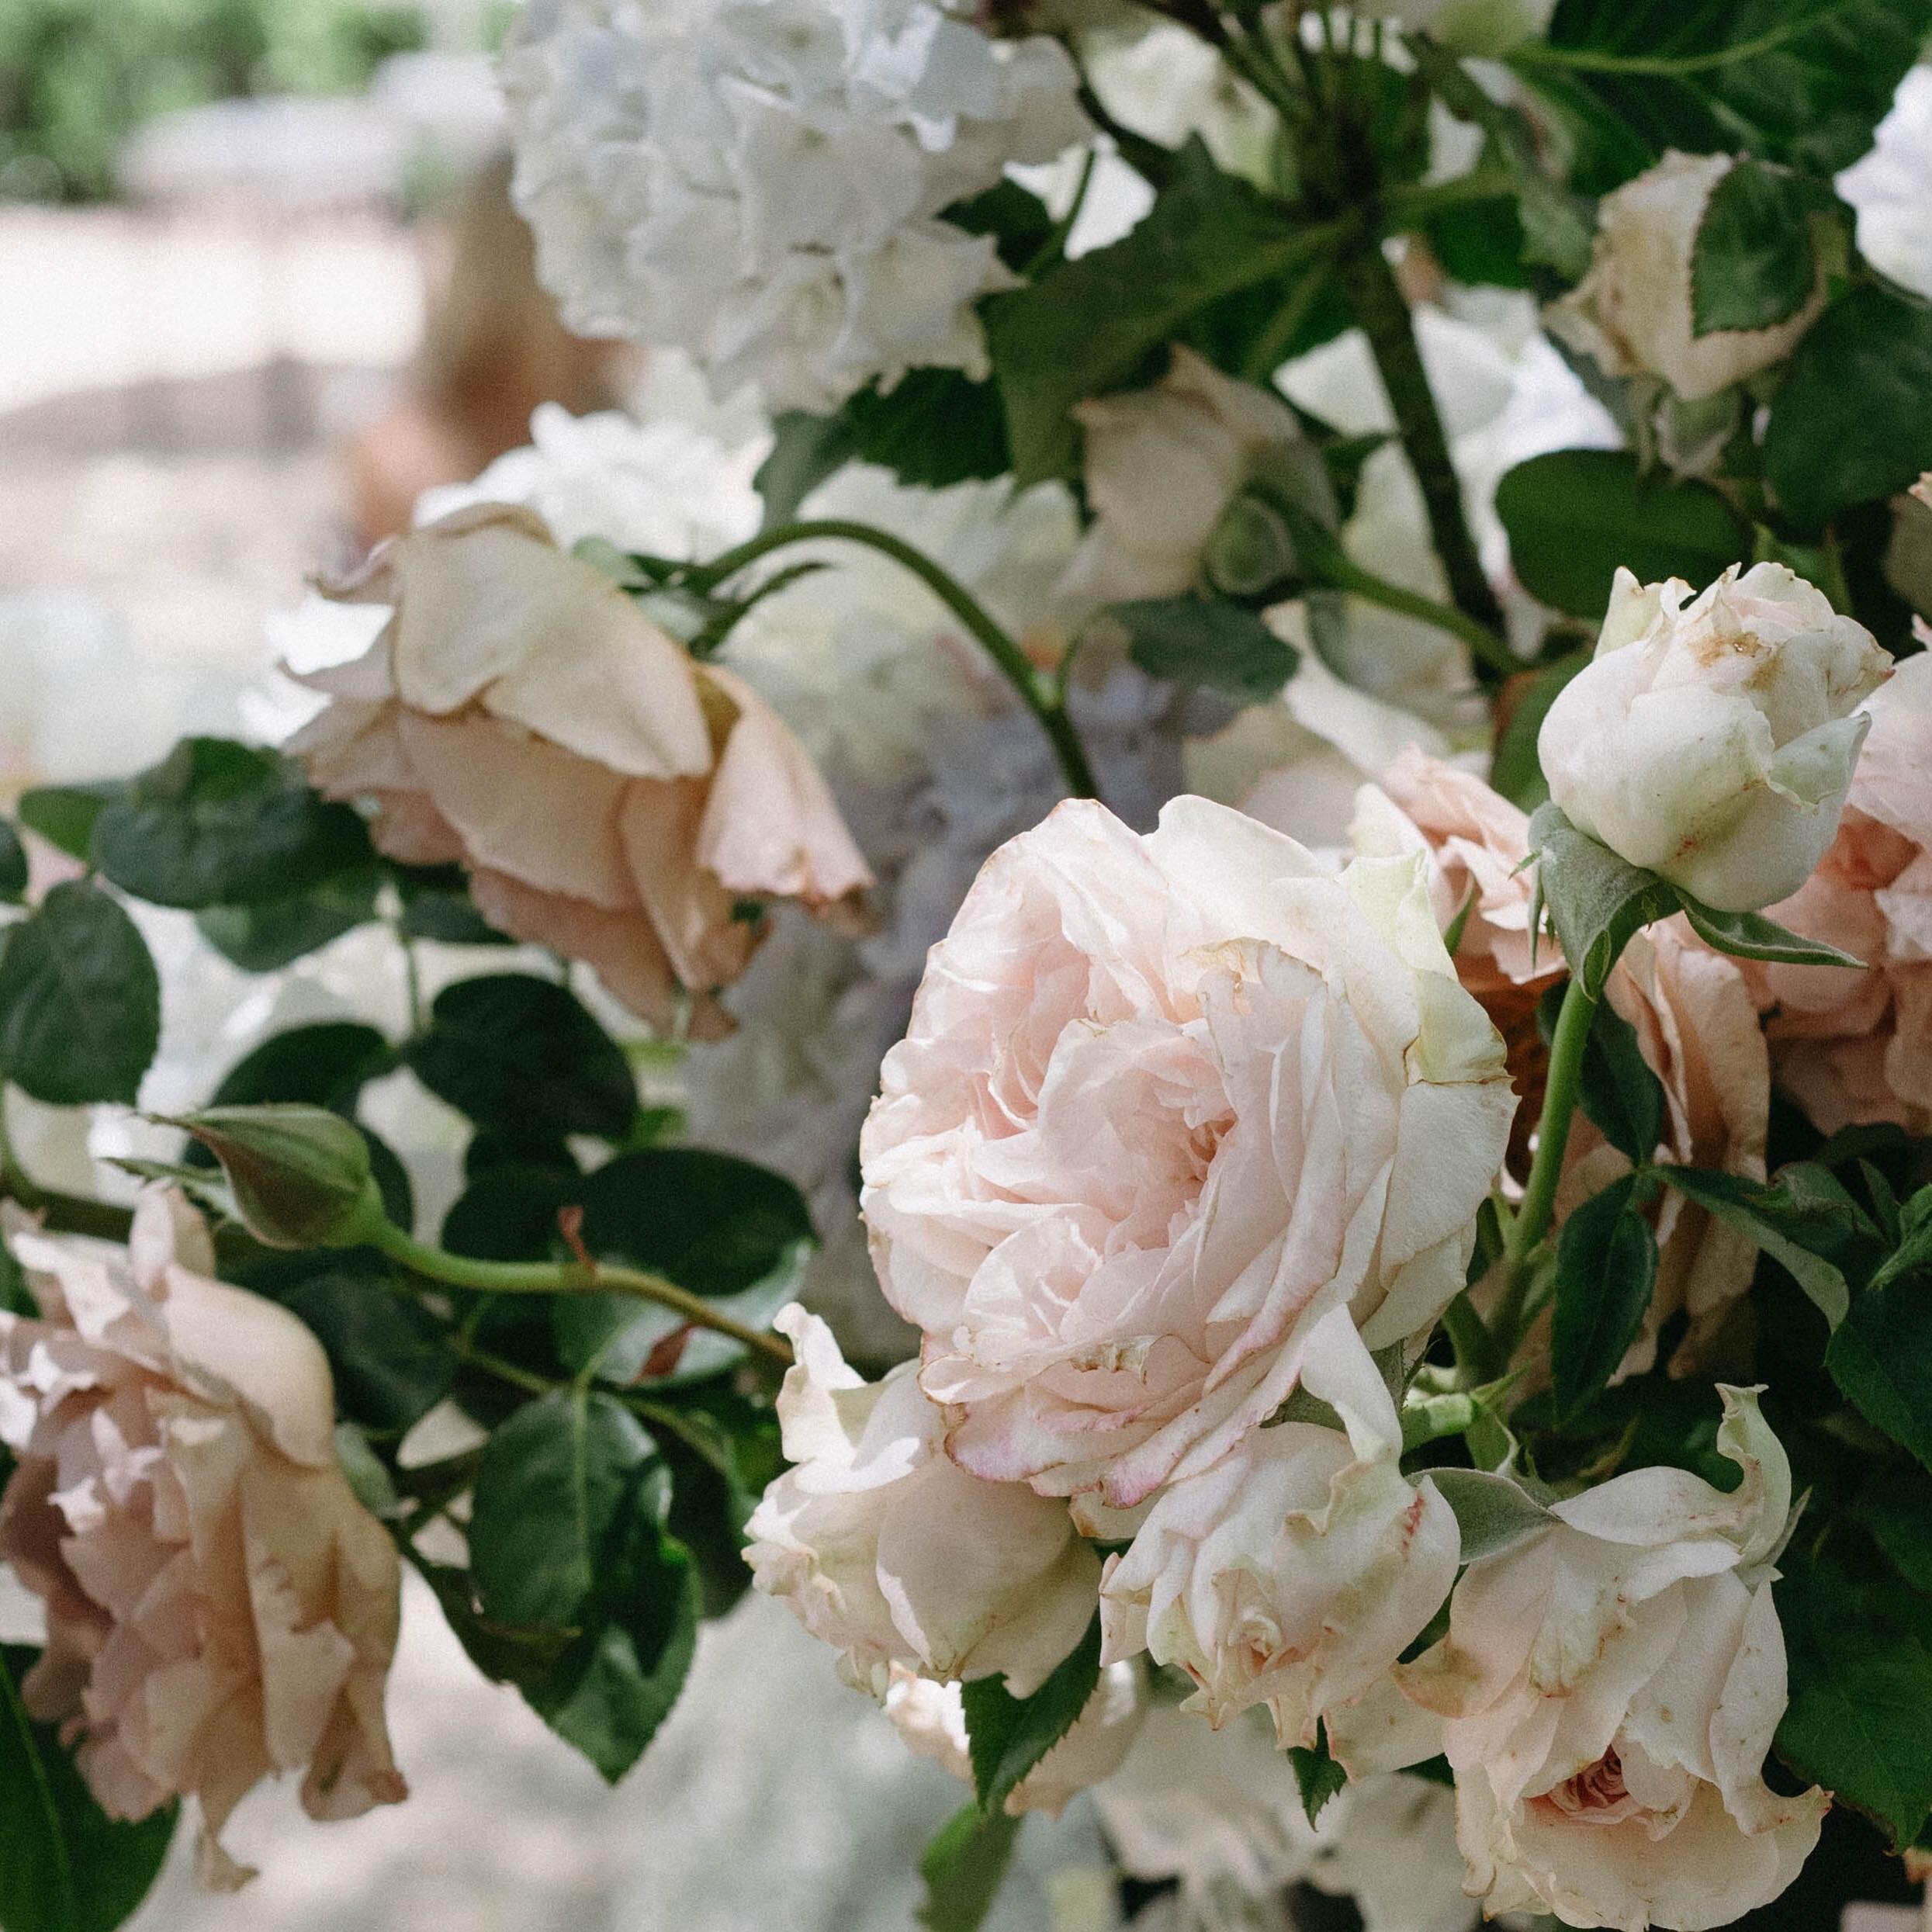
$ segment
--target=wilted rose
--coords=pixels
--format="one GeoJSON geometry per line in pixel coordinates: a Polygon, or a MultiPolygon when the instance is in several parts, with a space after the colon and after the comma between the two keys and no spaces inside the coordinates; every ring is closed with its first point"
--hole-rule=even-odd
{"type": "Polygon", "coordinates": [[[1343,1427],[1294,1419],[1255,1430],[1215,1465],[1162,1490],[1126,1554],[1110,1559],[1101,1588],[1104,1658],[1117,1660],[1146,1650],[1158,1664],[1178,1665],[1198,1687],[1184,1708],[1202,1711],[1216,1728],[1258,1702],[1267,1705],[1283,1746],[1314,1746],[1321,1719],[1383,1678],[1446,1599],[1456,1577],[1460,1539],[1453,1512],[1429,1480],[1412,1484],[1401,1473],[1402,1428],[1393,1398],[1345,1309],[1335,1308],[1313,1326],[1303,1356],[1300,1388],[1334,1409],[1343,1427]]]}
{"type": "MultiPolygon", "coordinates": [[[[1012,1816],[1036,1810],[1056,1818],[1075,1795],[1118,1771],[1134,1743],[1147,1713],[1148,1700],[1144,1669],[1136,1662],[1117,1662],[1103,1670],[1096,1688],[1075,1722],[1006,1798],[1003,1809],[1012,1816]]],[[[961,1688],[958,1682],[935,1682],[895,1664],[884,1701],[885,1711],[909,1747],[969,1783],[972,1773],[961,1688]]]]}
{"type": "Polygon", "coordinates": [[[406,864],[462,864],[479,910],[502,930],[594,964],[617,998],[655,1024],[670,1023],[681,989],[699,1037],[729,1030],[714,993],[742,974],[761,935],[758,902],[791,898],[824,915],[849,914],[871,878],[819,774],[790,730],[749,685],[722,667],[698,663],[600,570],[556,549],[543,521],[526,510],[481,504],[382,545],[361,575],[329,590],[338,600],[390,604],[390,618],[366,653],[351,663],[303,677],[334,701],[289,742],[316,786],[331,798],[372,800],[376,844],[406,864]]]}
{"type": "Polygon", "coordinates": [[[1823,595],[1782,566],[1767,562],[1740,573],[1735,566],[1695,601],[1681,580],[1645,587],[1619,569],[1594,659],[1554,699],[1539,733],[1539,755],[1553,800],[1575,825],[1634,865],[1653,871],[1711,906],[1729,912],[1761,909],[1795,892],[1833,840],[1868,720],[1855,709],[1889,674],[1890,659],[1861,625],[1837,614],[1823,595]]]}
{"type": "Polygon", "coordinates": [[[1654,375],[1688,403],[1708,398],[1788,355],[1820,312],[1826,299],[1823,279],[1790,318],[1765,330],[1694,332],[1692,266],[1698,234],[1714,189],[1736,164],[1736,158],[1723,154],[1691,155],[1671,150],[1657,164],[1603,199],[1591,268],[1582,283],[1548,312],[1552,331],[1591,356],[1612,377],[1654,375]]]}
{"type": "Polygon", "coordinates": [[[798,1354],[777,1401],[785,1453],[795,1466],[773,1482],[747,1525],[747,1556],[757,1588],[784,1601],[808,1630],[842,1653],[841,1669],[854,1684],[883,1697],[895,1663],[941,1681],[1003,1674],[1014,1695],[1029,1695],[1079,1643],[1094,1614],[1099,1560],[1075,1532],[1066,1507],[1018,1484],[989,1483],[956,1466],[945,1453],[943,1416],[921,1391],[911,1362],[870,1385],[845,1363],[829,1328],[794,1304],[774,1324],[793,1338],[798,1354]]]}
{"type": "Polygon", "coordinates": [[[218,1834],[240,1799],[264,1776],[302,1771],[303,1806],[317,1819],[348,1818],[406,1795],[384,1727],[383,1692],[399,1626],[400,1560],[388,1536],[355,1498],[336,1459],[331,1379],[322,1348],[297,1318],[272,1304],[209,1279],[214,1260],[206,1227],[178,1194],[151,1189],[140,1203],[127,1252],[47,1236],[15,1214],[8,1237],[41,1311],[37,1321],[0,1312],[0,1437],[19,1459],[0,1507],[0,1556],[47,1604],[48,1643],[21,1687],[29,1711],[74,1741],[81,1774],[110,1816],[138,1820],[178,1795],[198,1798],[204,1818],[203,1871],[213,1882],[232,1885],[247,1876],[219,1847],[218,1834]]]}
{"type": "Polygon", "coordinates": [[[1792,1492],[1785,1454],[1758,1414],[1754,1392],[1722,1388],[1726,1408],[1717,1446],[1743,1473],[1729,1494],[1681,1469],[1639,1469],[1551,1506],[1554,1522],[1518,1547],[1470,1565],[1452,1596],[1449,1635],[1397,1675],[1407,1695],[1443,1717],[1443,1747],[1456,1774],[1459,1838],[1469,1869],[1469,1889],[1488,1912],[1551,1911],[1567,1923],[1697,1932],[1729,1923],[1784,1891],[1816,1843],[1828,1794],[1777,1795],[1764,1782],[1761,1768],[1787,1701],[1785,1648],[1771,1593],[1769,1563],[1785,1532],[1792,1492]]]}
{"type": "Polygon", "coordinates": [[[1463,1282],[1477,1211],[1498,1171],[1514,1107],[1494,1029],[1452,976],[1414,860],[1358,860],[1338,878],[1297,844],[1237,812],[1183,797],[1143,839],[1095,803],[1072,801],[992,856],[928,964],[906,1039],[888,1055],[861,1144],[864,1208],[887,1299],[925,1331],[922,1386],[946,1410],[951,1454],[982,1476],[1130,1507],[1167,1480],[1208,1467],[1277,1407],[1295,1383],[1309,1328],[1330,1307],[1347,1307],[1372,1348],[1426,1330],[1463,1282]]]}
{"type": "Polygon", "coordinates": [[[1871,722],[1837,837],[1816,871],[1793,898],[1772,909],[1778,919],[1868,962],[1861,975],[1835,968],[1774,965],[1750,969],[1762,1001],[1777,1008],[1767,1024],[1777,1078],[1823,1132],[1854,1124],[1894,1122],[1916,1136],[1932,1133],[1932,653],[1903,659],[1891,680],[1864,707],[1871,722]]]}

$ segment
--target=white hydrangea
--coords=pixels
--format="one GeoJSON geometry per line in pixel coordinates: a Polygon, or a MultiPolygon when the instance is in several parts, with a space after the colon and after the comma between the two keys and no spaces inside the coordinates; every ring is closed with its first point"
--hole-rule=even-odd
{"type": "Polygon", "coordinates": [[[512,28],[502,71],[517,148],[514,196],[537,235],[540,268],[573,328],[688,348],[721,396],[756,381],[770,407],[828,410],[875,376],[888,387],[910,368],[931,365],[986,373],[986,348],[973,302],[1012,281],[992,241],[940,218],[948,207],[999,182],[1008,164],[1047,162],[1088,133],[1070,58],[1044,36],[995,42],[964,16],[924,0],[530,0],[512,28]]]}

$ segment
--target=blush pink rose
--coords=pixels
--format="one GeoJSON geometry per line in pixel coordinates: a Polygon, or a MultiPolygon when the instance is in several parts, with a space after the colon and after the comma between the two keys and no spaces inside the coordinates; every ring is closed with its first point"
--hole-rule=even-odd
{"type": "Polygon", "coordinates": [[[301,1771],[303,1804],[316,1819],[345,1819],[407,1795],[386,1733],[383,1696],[399,1626],[400,1560],[389,1536],[354,1497],[336,1459],[331,1379],[321,1347],[299,1321],[275,1305],[209,1279],[214,1259],[205,1225],[177,1193],[151,1189],[138,1207],[127,1251],[48,1237],[16,1214],[8,1237],[41,1311],[37,1321],[0,1312],[0,1436],[19,1460],[0,1506],[0,1556],[47,1605],[48,1643],[21,1690],[33,1716],[61,1725],[90,1788],[111,1816],[138,1820],[178,1795],[197,1798],[204,1819],[203,1872],[218,1885],[246,1877],[220,1848],[219,1833],[238,1801],[264,1776],[301,1771]]]}
{"type": "Polygon", "coordinates": [[[992,857],[929,962],[905,1040],[889,1054],[862,1138],[863,1203],[886,1297],[924,1333],[921,1384],[946,1412],[950,1453],[978,1475],[1131,1507],[1165,1481],[1210,1466],[1276,1407],[1295,1384],[1308,1329],[1329,1307],[1347,1307],[1372,1348],[1426,1331],[1463,1282],[1478,1208],[1498,1173],[1514,1107],[1496,1031],[1452,975],[1416,860],[1356,860],[1338,878],[1294,842],[1230,809],[1184,797],[1142,838],[1092,802],[1070,802],[992,857]]]}
{"type": "Polygon", "coordinates": [[[795,1466],[770,1484],[747,1525],[747,1556],[757,1588],[784,1601],[810,1633],[841,1652],[841,1671],[850,1683],[884,1698],[896,1665],[942,1681],[1001,1674],[1015,1695],[1029,1695],[1080,1642],[1095,1614],[1099,1560],[1075,1531],[1067,1507],[1020,1485],[989,1483],[955,1465],[943,1448],[943,1418],[921,1390],[909,1362],[870,1385],[845,1363],[826,1323],[793,1304],[774,1324],[794,1340],[797,1356],[777,1401],[785,1455],[795,1466]]]}
{"type": "Polygon", "coordinates": [[[1776,965],[1753,969],[1761,999],[1776,1008],[1767,1023],[1776,1078],[1821,1130],[1890,1121],[1919,1136],[1932,1133],[1932,653],[1901,660],[1891,680],[1864,704],[1871,722],[1837,835],[1817,869],[1796,895],[1771,910],[1778,922],[1867,961],[1866,971],[1776,965]]]}
{"type": "Polygon", "coordinates": [[[328,594],[391,606],[391,618],[362,658],[302,680],[334,701],[289,746],[327,796],[372,801],[377,846],[403,864],[465,865],[479,910],[503,931],[590,963],[618,999],[656,1025],[671,1022],[680,992],[690,999],[692,1032],[712,1037],[729,1027],[713,995],[743,973],[762,934],[757,902],[789,898],[822,915],[850,917],[871,878],[821,777],[791,732],[750,687],[726,670],[695,661],[603,573],[556,548],[542,520],[524,509],[482,504],[382,545],[362,573],[328,594]]]}

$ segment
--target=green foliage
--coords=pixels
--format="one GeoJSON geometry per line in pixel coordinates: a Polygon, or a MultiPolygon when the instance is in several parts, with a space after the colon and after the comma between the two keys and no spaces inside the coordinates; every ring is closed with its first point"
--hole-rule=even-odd
{"type": "Polygon", "coordinates": [[[445,1342],[441,1324],[417,1304],[401,1298],[387,1276],[354,1272],[346,1260],[342,1265],[305,1273],[275,1296],[307,1325],[321,1342],[331,1361],[339,1411],[373,1436],[398,1439],[451,1392],[458,1363],[445,1342]]]}
{"type": "Polygon", "coordinates": [[[1497,735],[1490,781],[1494,790],[1525,811],[1532,812],[1548,798],[1548,786],[1540,767],[1537,742],[1542,721],[1557,695],[1571,679],[1592,660],[1592,650],[1584,647],[1523,675],[1525,680],[1497,735]]]}
{"type": "Polygon", "coordinates": [[[1328,231],[1300,223],[1245,182],[1219,170],[1197,137],[1179,154],[1173,178],[1143,220],[1124,239],[1044,273],[1027,288],[990,298],[985,305],[988,334],[1006,417],[1016,480],[1022,485],[1076,469],[1078,435],[1068,412],[1085,396],[1134,379],[1147,358],[1208,304],[1305,264],[1331,244],[1328,231]]]}
{"type": "Polygon", "coordinates": [[[1814,528],[1857,504],[1895,495],[1932,466],[1932,414],[1924,400],[1932,391],[1932,305],[1894,290],[1868,285],[1854,289],[1828,308],[1795,351],[1787,378],[1773,400],[1762,450],[1766,476],[1787,515],[1806,528],[1814,528]]]}
{"type": "MultiPolygon", "coordinates": [[[[1644,1165],[1653,1157],[1662,1134],[1665,1103],[1661,1084],[1642,1056],[1635,1029],[1607,1003],[1598,1003],[1593,1013],[1580,1072],[1579,1100],[1584,1113],[1610,1143],[1634,1164],[1644,1165]]],[[[1546,1044],[1553,1041],[1564,989],[1560,984],[1548,989],[1539,1003],[1537,1022],[1546,1044]]]]}
{"type": "Polygon", "coordinates": [[[1744,159],[1719,180],[1706,206],[1695,239],[1691,261],[1694,332],[1699,336],[1723,330],[1760,331],[1784,323],[1798,313],[1816,289],[1822,271],[1812,217],[1830,213],[1835,203],[1827,183],[1771,164],[1744,159]]]}
{"type": "Polygon", "coordinates": [[[625,1135],[637,1111],[635,1084],[624,1054],[566,986],[526,975],[504,974],[462,979],[444,989],[434,1001],[429,1030],[407,1048],[408,1063],[429,1089],[476,1123],[542,1134],[588,1134],[616,1141],[625,1135]]]}
{"type": "Polygon", "coordinates": [[[1659,1259],[1655,1234],[1640,1210],[1651,1187],[1649,1175],[1635,1172],[1623,1175],[1569,1214],[1562,1224],[1556,1247],[1555,1292],[1550,1340],[1551,1365],[1560,1416],[1568,1417],[1607,1383],[1641,1331],[1655,1283],[1659,1259]]]}
{"type": "Polygon", "coordinates": [[[992,1905],[1005,1877],[1023,1817],[999,1811],[989,1815],[970,1802],[935,1835],[922,1856],[919,1868],[926,1895],[917,1913],[918,1923],[930,1932],[977,1932],[992,1905]]]}
{"type": "Polygon", "coordinates": [[[104,805],[92,826],[89,853],[104,875],[123,890],[153,903],[192,909],[283,901],[371,860],[368,836],[361,818],[348,805],[327,802],[309,787],[299,765],[277,753],[213,737],[184,739],[161,763],[133,779],[104,805]]]}
{"type": "Polygon", "coordinates": [[[1299,655],[1255,613],[1230,601],[1184,595],[1113,606],[1108,615],[1126,628],[1132,660],[1151,676],[1195,684],[1249,703],[1276,698],[1296,670],[1299,655]]]}
{"type": "Polygon", "coordinates": [[[107,803],[125,789],[125,781],[103,781],[88,783],[31,788],[23,795],[16,808],[20,822],[71,857],[87,859],[94,824],[107,803]]]}
{"type": "Polygon", "coordinates": [[[374,1027],[358,1023],[334,1021],[296,1027],[268,1037],[230,1068],[212,1097],[211,1104],[220,1106],[248,1106],[268,1103],[303,1103],[347,1114],[351,1113],[363,1085],[392,1070],[398,1058],[383,1035],[374,1027]]]}
{"type": "Polygon", "coordinates": [[[198,913],[196,924],[203,937],[223,957],[244,971],[263,974],[278,971],[376,917],[383,872],[371,866],[350,869],[304,892],[248,905],[209,906],[198,913]]]}
{"type": "Polygon", "coordinates": [[[18,904],[24,899],[29,881],[28,857],[12,823],[0,817],[0,902],[18,904]]]}
{"type": "Polygon", "coordinates": [[[54,887],[29,918],[7,926],[0,937],[0,1075],[39,1100],[60,1106],[103,1102],[133,1103],[158,1045],[160,989],[156,969],[142,937],[125,911],[110,896],[85,881],[68,881],[54,887]]]}
{"type": "Polygon", "coordinates": [[[1098,1611],[1079,1643],[1029,1697],[1017,1699],[1007,1691],[1003,1676],[975,1678],[961,1688],[976,1798],[982,1814],[999,1811],[1007,1797],[1076,1722],[1098,1684],[1102,1640],[1098,1611]]]}
{"type": "Polygon", "coordinates": [[[1622,565],[1646,583],[1681,576],[1700,589],[1752,554],[1751,529],[1716,491],[1705,484],[1646,477],[1629,452],[1578,449],[1551,452],[1531,459],[1505,473],[1497,487],[1495,508],[1510,538],[1511,564],[1526,590],[1546,604],[1576,617],[1599,621],[1606,611],[1615,569],[1622,565]]]}
{"type": "Polygon", "coordinates": [[[1456,1516],[1460,1541],[1460,1560],[1465,1564],[1508,1553],[1539,1534],[1556,1519],[1517,1481],[1497,1472],[1450,1467],[1426,1472],[1456,1516]]]}
{"type": "Polygon", "coordinates": [[[8,1932],[113,1932],[134,1913],[154,1882],[173,1834],[178,1813],[171,1804],[137,1824],[110,1820],[89,1792],[54,1726],[36,1724],[28,1717],[16,1687],[36,1655],[29,1649],[0,1648],[0,1925],[8,1932]]]}
{"type": "Polygon", "coordinates": [[[1324,1723],[1318,1722],[1316,1743],[1313,1747],[1289,1746],[1285,1751],[1295,1774],[1304,1813],[1311,1826],[1315,1826],[1328,1802],[1345,1788],[1349,1782],[1347,1771],[1332,1757],[1327,1740],[1324,1723]]]}

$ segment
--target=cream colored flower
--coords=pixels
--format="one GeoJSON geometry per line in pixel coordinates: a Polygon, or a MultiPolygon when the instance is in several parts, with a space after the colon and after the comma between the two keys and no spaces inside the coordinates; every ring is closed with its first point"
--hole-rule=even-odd
{"type": "Polygon", "coordinates": [[[1300,846],[1237,812],[1185,797],[1143,839],[1092,802],[1068,802],[992,857],[928,964],[907,1038],[889,1054],[861,1144],[864,1209],[886,1297],[925,1333],[921,1384],[947,1411],[950,1453],[980,1475],[1130,1507],[1165,1481],[1209,1467],[1277,1407],[1295,1383],[1311,1325],[1329,1307],[1347,1307],[1372,1349],[1426,1330],[1463,1283],[1479,1208],[1497,1172],[1514,1106],[1495,1030],[1452,975],[1415,860],[1356,861],[1338,879],[1300,846]]]}
{"type": "Polygon", "coordinates": [[[795,1304],[774,1324],[794,1340],[798,1354],[777,1401],[785,1453],[795,1466],[772,1483],[746,1526],[748,1559],[757,1588],[783,1600],[808,1631],[842,1652],[841,1670],[855,1685],[884,1697],[895,1663],[942,1681],[1002,1673],[1015,1696],[1029,1695],[1079,1643],[1093,1615],[1099,1580],[1099,1559],[1075,1534],[1066,1508],[1020,1485],[989,1483],[954,1465],[945,1451],[943,1417],[922,1393],[910,1362],[869,1385],[845,1363],[829,1328],[795,1304]]]}
{"type": "Polygon", "coordinates": [[[1311,1746],[1329,1709],[1360,1696],[1390,1669],[1447,1598],[1456,1571],[1460,1539],[1453,1512],[1430,1480],[1413,1484],[1401,1473],[1401,1427],[1394,1401],[1345,1309],[1334,1308],[1312,1327],[1303,1358],[1300,1387],[1337,1411],[1343,1428],[1293,1420],[1255,1430],[1215,1465],[1162,1490],[1126,1554],[1110,1558],[1101,1587],[1104,1657],[1111,1661],[1147,1650],[1158,1664],[1178,1665],[1198,1687],[1185,1708],[1202,1711],[1216,1728],[1258,1702],[1268,1705],[1283,1746],[1311,1746]]]}
{"type": "Polygon", "coordinates": [[[403,864],[466,865],[478,909],[502,930],[594,964],[617,998],[653,1023],[668,1023],[681,988],[701,1037],[727,1026],[713,995],[743,972],[761,935],[757,902],[791,898],[826,916],[849,915],[871,878],[815,767],[774,711],[731,671],[695,662],[602,573],[556,549],[542,521],[525,510],[483,504],[383,545],[363,573],[330,594],[392,607],[388,622],[362,658],[303,680],[334,701],[289,743],[326,795],[372,801],[376,843],[403,864]]]}
{"type": "Polygon", "coordinates": [[[1553,1524],[1512,1550],[1471,1565],[1455,1591],[1449,1635],[1397,1675],[1406,1693],[1444,1718],[1443,1746],[1456,1773],[1459,1833],[1472,1892],[1488,1912],[1549,1910],[1570,1925],[1695,1932],[1728,1924],[1785,1890],[1815,1844],[1829,1794],[1781,1797],[1764,1784],[1761,1768],[1787,1701],[1785,1646],[1771,1591],[1769,1562],[1785,1534],[1792,1499],[1788,1463],[1748,1390],[1723,1389],[1726,1412],[1717,1446],[1743,1473],[1729,1494],[1682,1470],[1641,1469],[1552,1506],[1553,1524]]]}
{"type": "Polygon", "coordinates": [[[1655,376],[1688,403],[1708,398],[1788,355],[1825,305],[1823,279],[1794,316],[1769,329],[1693,334],[1692,265],[1698,234],[1713,190],[1736,164],[1736,158],[1724,154],[1691,155],[1671,150],[1660,161],[1603,199],[1591,270],[1581,284],[1547,313],[1553,333],[1591,356],[1610,376],[1655,376]]]}
{"type": "Polygon", "coordinates": [[[322,1349],[303,1324],[278,1306],[210,1279],[214,1259],[205,1225],[178,1194],[152,1189],[141,1198],[126,1252],[47,1236],[14,1214],[7,1234],[41,1311],[37,1321],[0,1312],[0,1438],[19,1459],[0,1508],[0,1556],[47,1605],[47,1647],[21,1687],[30,1712],[74,1739],[81,1774],[110,1816],[138,1820],[178,1795],[197,1798],[204,1818],[203,1871],[215,1883],[233,1885],[248,1876],[221,1851],[218,1836],[237,1803],[264,1776],[301,1771],[303,1804],[316,1819],[345,1819],[406,1796],[385,1729],[383,1691],[398,1635],[400,1564],[390,1538],[353,1496],[336,1460],[331,1380],[322,1349]]]}
{"type": "Polygon", "coordinates": [[[1575,825],[1634,865],[1650,869],[1719,910],[1755,910],[1788,896],[1804,882],[1832,840],[1868,721],[1854,708],[1889,676],[1891,660],[1861,625],[1836,613],[1823,594],[1780,564],[1760,563],[1740,573],[1735,566],[1695,601],[1681,580],[1643,587],[1620,568],[1594,660],[1559,693],[1540,727],[1538,753],[1553,799],[1575,825]]]}

